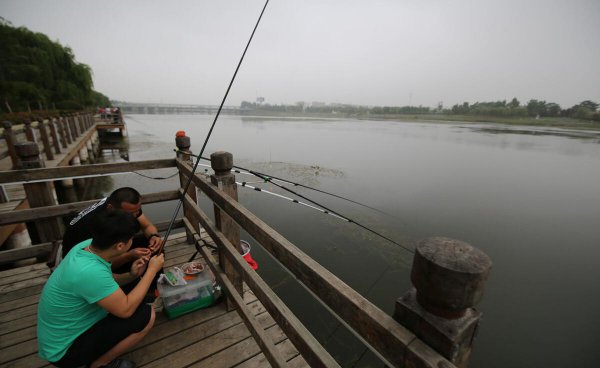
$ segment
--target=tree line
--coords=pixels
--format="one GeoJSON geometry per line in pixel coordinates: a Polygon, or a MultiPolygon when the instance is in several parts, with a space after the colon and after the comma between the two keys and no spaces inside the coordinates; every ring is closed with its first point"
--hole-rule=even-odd
{"type": "Polygon", "coordinates": [[[433,108],[422,106],[362,106],[346,104],[308,104],[301,102],[291,105],[274,105],[243,101],[241,105],[242,110],[263,112],[334,114],[356,115],[360,116],[369,115],[418,115],[437,114],[506,117],[567,117],[579,119],[600,121],[599,103],[587,100],[568,108],[564,109],[558,104],[541,100],[531,99],[525,104],[521,104],[518,99],[514,98],[509,102],[505,101],[483,102],[456,104],[450,108],[444,108],[440,102],[437,107],[433,108]]]}
{"type": "Polygon", "coordinates": [[[5,113],[36,110],[82,110],[88,107],[105,106],[110,106],[109,98],[93,89],[92,71],[88,65],[76,61],[71,48],[50,40],[45,34],[33,32],[24,27],[13,27],[11,23],[0,17],[0,85],[1,101],[0,110],[5,113]]]}

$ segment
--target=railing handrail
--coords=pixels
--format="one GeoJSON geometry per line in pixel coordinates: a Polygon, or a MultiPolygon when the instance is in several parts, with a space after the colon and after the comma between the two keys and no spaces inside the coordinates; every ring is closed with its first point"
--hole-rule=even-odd
{"type": "Polygon", "coordinates": [[[14,170],[0,171],[0,184],[4,184],[35,181],[51,181],[64,178],[89,175],[112,174],[116,173],[165,168],[176,167],[175,159],[157,159],[155,160],[150,160],[130,162],[93,164],[78,166],[67,166],[48,168],[21,170],[14,170]]]}
{"type": "MultiPolygon", "coordinates": [[[[99,199],[82,201],[50,206],[32,208],[12,211],[4,213],[0,213],[0,226],[50,218],[61,216],[73,215],[97,202],[99,199]]],[[[177,190],[172,190],[145,194],[142,195],[142,204],[147,204],[173,200],[176,200],[180,198],[179,194],[177,190]]]]}
{"type": "MultiPolygon", "coordinates": [[[[238,202],[228,196],[199,174],[194,174],[192,181],[212,202],[225,212],[284,266],[304,285],[343,320],[390,364],[401,367],[410,359],[430,363],[434,366],[443,361],[448,368],[455,366],[438,353],[419,340],[413,333],[398,323],[392,318],[306,254],[280,234],[253,214],[238,202]]],[[[192,171],[191,165],[181,159],[177,159],[177,166],[184,176],[189,177],[192,171]]]]}

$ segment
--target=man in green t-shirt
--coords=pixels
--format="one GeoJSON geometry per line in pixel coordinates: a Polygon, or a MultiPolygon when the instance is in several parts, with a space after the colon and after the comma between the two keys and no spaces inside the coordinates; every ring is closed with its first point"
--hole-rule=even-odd
{"type": "Polygon", "coordinates": [[[96,216],[92,224],[92,239],[81,242],[74,247],[51,275],[42,292],[38,308],[37,336],[40,356],[57,367],[76,367],[88,364],[91,368],[102,367],[117,367],[124,368],[135,367],[135,363],[117,358],[134,346],[147,334],[153,325],[155,316],[154,311],[150,306],[142,302],[154,277],[161,269],[164,262],[164,255],[141,258],[135,261],[129,273],[113,274],[111,270],[111,261],[128,251],[131,246],[133,235],[137,232],[139,225],[136,219],[126,211],[116,210],[102,213],[96,216]],[[142,276],[134,289],[126,295],[118,285],[126,284],[142,276]]]}

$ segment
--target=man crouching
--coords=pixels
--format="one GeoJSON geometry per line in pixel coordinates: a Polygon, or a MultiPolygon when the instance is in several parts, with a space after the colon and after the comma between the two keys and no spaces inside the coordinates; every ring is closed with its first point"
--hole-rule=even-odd
{"type": "Polygon", "coordinates": [[[92,225],[92,238],[77,244],[68,254],[52,274],[43,289],[38,309],[37,333],[40,357],[59,367],[75,367],[87,365],[93,368],[105,366],[126,368],[135,367],[135,363],[117,358],[135,346],[152,328],[155,317],[154,310],[148,305],[142,302],[156,273],[160,271],[164,262],[164,255],[140,258],[133,263],[130,272],[123,274],[112,274],[110,261],[128,251],[139,225],[136,219],[126,211],[116,210],[96,215],[92,225]],[[119,286],[142,276],[140,282],[126,295],[119,286]]]}

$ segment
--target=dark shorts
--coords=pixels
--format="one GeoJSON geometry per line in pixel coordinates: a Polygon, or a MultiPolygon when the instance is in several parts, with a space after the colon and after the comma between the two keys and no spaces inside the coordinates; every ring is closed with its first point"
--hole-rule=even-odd
{"type": "Polygon", "coordinates": [[[130,335],[141,331],[146,327],[150,320],[151,316],[151,306],[142,303],[130,318],[123,319],[110,314],[98,322],[78,337],[75,340],[66,353],[59,361],[52,363],[54,365],[61,368],[77,367],[86,365],[94,361],[120,342],[130,335]]]}

